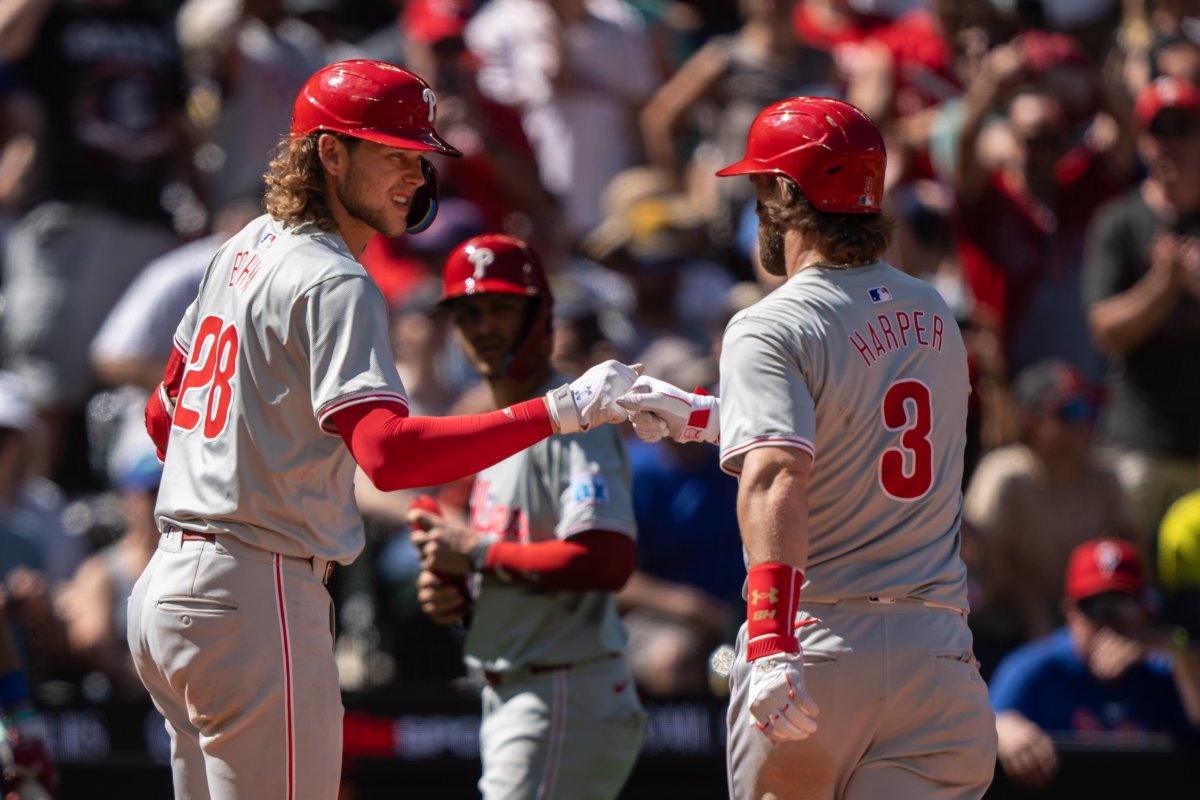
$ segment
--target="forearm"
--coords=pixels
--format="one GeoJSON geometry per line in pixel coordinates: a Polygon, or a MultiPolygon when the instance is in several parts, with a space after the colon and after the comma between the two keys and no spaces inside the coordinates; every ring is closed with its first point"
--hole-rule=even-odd
{"type": "Polygon", "coordinates": [[[1187,719],[1193,727],[1200,728],[1200,654],[1184,643],[1177,643],[1172,649],[1172,675],[1182,702],[1187,719]]]}
{"type": "Polygon", "coordinates": [[[780,467],[747,475],[744,469],[739,488],[737,506],[738,519],[749,566],[764,563],[780,563],[803,569],[807,564],[808,540],[806,478],[780,467]]]}
{"type": "Polygon", "coordinates": [[[27,55],[32,47],[41,26],[50,10],[55,5],[55,0],[11,0],[0,4],[0,58],[7,62],[18,62],[27,55]]]}
{"type": "Polygon", "coordinates": [[[345,408],[334,415],[334,423],[358,464],[376,487],[383,491],[441,485],[473,474],[537,443],[553,433],[546,402],[540,397],[507,408],[483,414],[442,417],[405,417],[390,404],[367,404],[345,408]]]}
{"type": "Polygon", "coordinates": [[[480,553],[473,558],[481,558],[483,573],[497,575],[503,579],[558,591],[619,591],[632,574],[636,564],[636,545],[631,537],[611,531],[589,531],[564,540],[530,543],[499,541],[480,545],[480,553]]]}
{"type": "Polygon", "coordinates": [[[1159,327],[1178,302],[1178,293],[1162,270],[1151,269],[1141,280],[1128,290],[1099,302],[1090,309],[1088,319],[1092,335],[1100,349],[1109,354],[1117,355],[1125,353],[1139,345],[1159,327]]]}

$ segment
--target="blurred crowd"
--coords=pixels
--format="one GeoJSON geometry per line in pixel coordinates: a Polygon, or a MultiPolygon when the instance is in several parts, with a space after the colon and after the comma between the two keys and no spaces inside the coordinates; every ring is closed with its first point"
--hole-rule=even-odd
{"type": "MultiPolygon", "coordinates": [[[[1137,590],[1147,632],[1123,631],[1151,659],[1200,636],[1200,0],[5,0],[0,9],[0,594],[40,703],[144,697],[125,646],[125,597],[157,544],[153,505],[161,466],[141,425],[144,399],[161,378],[175,328],[217,246],[261,210],[262,178],[301,84],[320,66],[349,57],[375,58],[410,68],[435,88],[438,129],[465,157],[440,160],[441,212],[425,234],[370,242],[361,259],[391,304],[394,353],[414,414],[470,413],[488,403],[439,309],[441,263],[454,244],[480,232],[503,231],[530,241],[553,276],[556,368],[572,376],[611,356],[681,386],[718,390],[716,368],[724,322],[778,285],[759,265],[751,183],[714,180],[713,170],[742,156],[750,120],[768,103],[804,93],[842,98],[863,108],[886,135],[885,209],[898,223],[888,262],[937,286],[968,339],[972,385],[961,546],[972,579],[972,624],[985,678],[1010,653],[1069,624],[1068,563],[1077,545],[1102,538],[1128,542],[1145,575],[1137,590]]],[[[709,694],[708,655],[736,632],[744,570],[736,519],[736,482],[719,471],[715,447],[642,443],[630,436],[640,567],[617,598],[630,634],[630,661],[646,694],[680,698],[709,694]]],[[[408,493],[380,493],[363,479],[356,489],[368,531],[368,548],[355,564],[334,574],[338,662],[345,691],[405,690],[469,679],[461,663],[461,630],[433,625],[416,606],[419,557],[407,538],[408,493]]],[[[466,513],[470,481],[433,490],[444,510],[466,513]]]]}

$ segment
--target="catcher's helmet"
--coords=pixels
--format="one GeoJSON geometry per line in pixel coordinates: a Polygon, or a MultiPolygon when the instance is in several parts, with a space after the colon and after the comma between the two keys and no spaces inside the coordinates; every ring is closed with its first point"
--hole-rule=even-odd
{"type": "Polygon", "coordinates": [[[489,293],[511,294],[534,298],[535,302],[524,337],[514,348],[506,368],[507,377],[519,382],[531,377],[545,362],[552,332],[553,298],[546,274],[538,257],[529,245],[520,239],[502,234],[484,234],[470,238],[456,246],[446,260],[443,272],[443,304],[460,297],[489,293]]]}
{"type": "Polygon", "coordinates": [[[760,173],[785,175],[796,183],[809,201],[820,211],[839,213],[880,213],[886,160],[885,146],[879,131],[863,111],[844,101],[821,97],[797,97],[775,103],[759,113],[750,127],[745,158],[716,172],[718,176],[743,175],[760,173]]]}
{"type": "Polygon", "coordinates": [[[405,69],[379,61],[357,59],[338,62],[324,67],[309,78],[298,94],[294,103],[291,130],[292,139],[318,131],[335,132],[393,147],[438,153],[459,158],[462,154],[439,136],[434,127],[436,98],[431,88],[421,78],[405,69]]]}

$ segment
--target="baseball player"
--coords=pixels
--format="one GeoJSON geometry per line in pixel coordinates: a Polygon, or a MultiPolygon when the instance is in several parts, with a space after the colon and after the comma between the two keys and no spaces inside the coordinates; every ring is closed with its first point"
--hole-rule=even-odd
{"type": "MultiPolygon", "coordinates": [[[[466,663],[483,674],[480,789],[485,800],[616,798],[637,757],[646,721],[623,651],[627,636],[616,609],[615,596],[637,563],[630,466],[621,434],[611,426],[542,442],[479,473],[471,497],[469,527],[458,526],[425,510],[409,512],[426,571],[418,581],[421,603],[435,620],[448,621],[464,613],[463,599],[445,588],[447,579],[472,573],[476,597],[464,646],[466,663]]],[[[552,296],[539,260],[526,243],[508,236],[487,234],[466,240],[449,255],[444,269],[444,296],[465,354],[485,378],[498,407],[539,396],[563,380],[550,365],[552,296]]]]}
{"type": "Polygon", "coordinates": [[[558,432],[575,432],[626,416],[610,402],[637,377],[631,368],[609,361],[548,394],[482,416],[410,419],[388,338],[385,298],[356,259],[374,233],[395,236],[422,231],[437,211],[437,174],[425,154],[459,155],[434,129],[435,97],[423,79],[382,62],[358,60],[334,63],[311,76],[296,98],[291,132],[268,173],[267,213],[251,222],[218,250],[175,334],[175,349],[162,384],[146,406],[147,428],[166,460],[155,513],[162,534],[159,547],[131,594],[128,639],[139,674],[168,725],[177,798],[335,798],[340,783],[342,707],[334,658],[331,601],[324,585],[333,564],[353,561],[365,543],[361,520],[351,495],[355,463],[382,490],[432,485],[463,477],[558,432]]]}
{"type": "Polygon", "coordinates": [[[996,761],[994,720],[973,653],[959,535],[968,382],[964,345],[949,309],[932,286],[881,261],[892,229],[880,206],[886,156],[880,133],[861,110],[838,100],[800,96],[763,109],[750,128],[746,157],[716,174],[749,175],[756,191],[763,268],[787,281],[764,299],[733,317],[723,335],[719,401],[645,378],[619,403],[632,411],[641,436],[720,442],[722,468],[739,478],[738,514],[747,565],[747,618],[736,643],[738,655],[730,676],[728,766],[732,798],[842,798],[846,800],[980,798],[990,784],[996,761]]]}

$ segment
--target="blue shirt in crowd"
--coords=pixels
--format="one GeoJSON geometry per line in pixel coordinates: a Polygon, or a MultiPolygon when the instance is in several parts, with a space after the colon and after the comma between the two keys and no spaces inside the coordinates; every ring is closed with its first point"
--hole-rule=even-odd
{"type": "Polygon", "coordinates": [[[1072,644],[1067,628],[1063,627],[1053,633],[1017,648],[998,664],[988,686],[994,711],[1016,710],[1050,733],[1118,732],[1124,734],[1167,734],[1183,738],[1196,738],[1200,732],[1189,725],[1167,661],[1161,658],[1146,659],[1135,665],[1118,681],[1107,683],[1099,681],[1087,668],[1072,644]]]}

